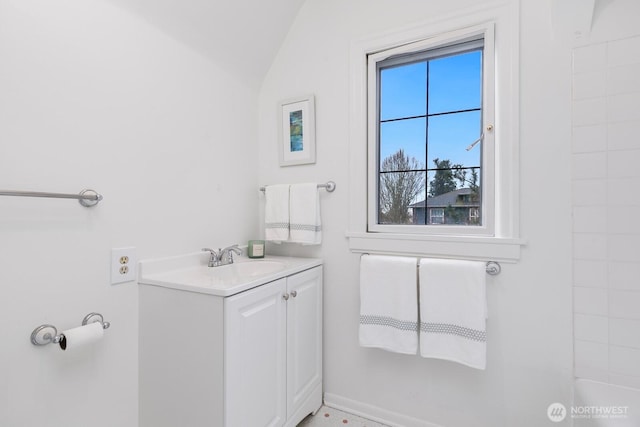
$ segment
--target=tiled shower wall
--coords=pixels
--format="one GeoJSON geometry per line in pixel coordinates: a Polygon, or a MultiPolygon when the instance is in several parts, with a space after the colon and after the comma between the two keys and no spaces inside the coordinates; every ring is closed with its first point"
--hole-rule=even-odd
{"type": "Polygon", "coordinates": [[[579,377],[640,388],[640,36],[575,48],[573,52],[573,86],[572,161],[574,333],[575,375],[579,377]]]}

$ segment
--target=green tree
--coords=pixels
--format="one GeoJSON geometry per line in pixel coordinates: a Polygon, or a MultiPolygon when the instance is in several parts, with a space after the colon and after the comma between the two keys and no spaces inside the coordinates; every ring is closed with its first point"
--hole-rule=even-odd
{"type": "Polygon", "coordinates": [[[467,187],[471,189],[471,195],[473,200],[477,201],[479,197],[478,174],[477,169],[471,169],[470,172],[466,169],[457,169],[454,173],[455,179],[459,181],[461,188],[467,187]]]}
{"type": "Polygon", "coordinates": [[[450,160],[447,159],[441,160],[435,157],[434,162],[436,171],[433,178],[430,183],[429,197],[433,197],[450,192],[457,189],[457,185],[456,180],[458,180],[456,173],[461,167],[461,165],[452,165],[450,160]]]}
{"type": "Polygon", "coordinates": [[[409,206],[424,189],[425,183],[425,173],[419,170],[424,170],[424,166],[413,157],[407,156],[402,148],[395,153],[389,156],[383,160],[380,171],[386,173],[380,173],[379,206],[379,219],[381,223],[402,224],[406,224],[411,222],[411,218],[409,206]]]}

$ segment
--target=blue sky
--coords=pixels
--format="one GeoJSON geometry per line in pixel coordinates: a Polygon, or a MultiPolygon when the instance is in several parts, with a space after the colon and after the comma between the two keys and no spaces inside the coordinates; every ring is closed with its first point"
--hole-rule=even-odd
{"type": "MultiPolygon", "coordinates": [[[[381,160],[403,148],[405,152],[430,168],[434,166],[433,158],[446,159],[468,166],[480,166],[480,144],[471,150],[466,152],[466,147],[479,137],[481,132],[481,113],[476,111],[462,113],[433,116],[428,118],[429,153],[426,159],[425,135],[427,118],[423,117],[382,123],[380,131],[380,154],[381,160]]],[[[481,107],[481,51],[467,53],[431,60],[429,66],[429,99],[428,114],[433,114],[477,108],[481,107]]],[[[427,81],[425,77],[427,72],[426,61],[403,66],[385,69],[381,73],[381,121],[406,117],[423,116],[427,113],[427,81]]]]}

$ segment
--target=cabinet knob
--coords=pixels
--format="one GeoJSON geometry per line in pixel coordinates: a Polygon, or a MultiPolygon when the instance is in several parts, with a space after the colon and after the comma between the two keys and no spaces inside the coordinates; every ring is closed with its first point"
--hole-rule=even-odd
{"type": "Polygon", "coordinates": [[[289,299],[289,294],[285,293],[282,297],[285,301],[289,299]]]}
{"type": "Polygon", "coordinates": [[[295,298],[297,295],[297,291],[293,290],[295,291],[291,291],[290,295],[295,298]]]}

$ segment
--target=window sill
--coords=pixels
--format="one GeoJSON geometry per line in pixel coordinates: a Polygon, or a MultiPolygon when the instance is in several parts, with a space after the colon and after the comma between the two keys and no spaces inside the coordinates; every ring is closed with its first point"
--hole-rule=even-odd
{"type": "Polygon", "coordinates": [[[520,259],[521,247],[527,243],[521,239],[490,237],[469,237],[455,236],[415,235],[383,233],[348,232],[345,234],[349,240],[349,249],[355,253],[383,254],[392,255],[443,258],[448,258],[515,263],[520,259]]]}

